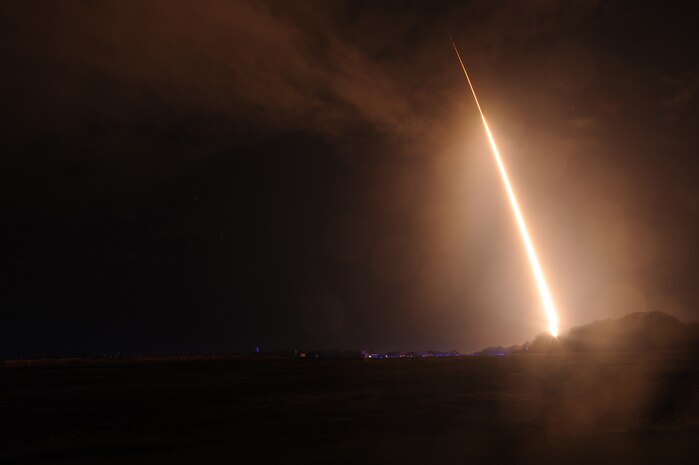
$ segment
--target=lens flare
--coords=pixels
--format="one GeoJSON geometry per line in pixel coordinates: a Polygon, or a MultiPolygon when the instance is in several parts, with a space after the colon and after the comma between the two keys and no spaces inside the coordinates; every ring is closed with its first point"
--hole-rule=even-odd
{"type": "Polygon", "coordinates": [[[527,228],[526,223],[508,176],[505,166],[476,95],[475,90],[453,39],[449,33],[453,46],[479,111],[483,125],[511,205],[532,269],[547,319],[549,332],[553,337],[558,337],[558,319],[557,312],[535,249],[527,228]]]}

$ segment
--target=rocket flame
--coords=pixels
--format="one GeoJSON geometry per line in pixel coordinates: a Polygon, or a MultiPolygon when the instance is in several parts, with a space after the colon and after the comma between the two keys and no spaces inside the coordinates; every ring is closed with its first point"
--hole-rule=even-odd
{"type": "Polygon", "coordinates": [[[540,264],[517,199],[509,180],[507,172],[496,144],[483,113],[471,81],[451,34],[449,34],[453,46],[479,111],[486,134],[488,139],[511,205],[530,263],[548,322],[548,330],[552,336],[558,337],[558,318],[556,309],[552,298],[542,269],[540,264]]]}

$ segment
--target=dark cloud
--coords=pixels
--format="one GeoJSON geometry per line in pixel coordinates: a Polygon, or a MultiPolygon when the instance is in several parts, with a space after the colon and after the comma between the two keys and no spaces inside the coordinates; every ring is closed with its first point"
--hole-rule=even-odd
{"type": "MultiPolygon", "coordinates": [[[[680,77],[667,78],[666,81],[671,90],[671,94],[661,101],[661,106],[666,110],[665,118],[670,121],[674,121],[680,116],[684,116],[684,110],[691,106],[693,103],[696,108],[695,98],[699,88],[699,72],[695,69],[689,73],[680,77]]],[[[690,116],[692,112],[688,112],[690,116]]]]}

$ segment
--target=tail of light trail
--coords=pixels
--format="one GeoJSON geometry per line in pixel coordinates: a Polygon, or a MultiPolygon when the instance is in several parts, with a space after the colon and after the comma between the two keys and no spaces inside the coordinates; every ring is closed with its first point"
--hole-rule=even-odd
{"type": "Polygon", "coordinates": [[[548,330],[552,336],[557,337],[558,333],[558,319],[557,312],[535,249],[527,228],[526,223],[510,181],[504,164],[477,97],[474,88],[453,38],[449,34],[454,49],[479,111],[485,132],[489,142],[505,188],[527,253],[548,322],[548,330]]]}

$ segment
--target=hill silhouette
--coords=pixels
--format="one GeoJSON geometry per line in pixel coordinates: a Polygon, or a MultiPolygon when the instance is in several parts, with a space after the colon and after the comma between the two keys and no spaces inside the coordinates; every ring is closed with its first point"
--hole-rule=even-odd
{"type": "Polygon", "coordinates": [[[684,324],[671,315],[657,311],[631,313],[617,319],[598,320],[588,324],[572,328],[565,334],[555,338],[547,334],[541,334],[533,340],[518,346],[502,347],[487,347],[473,355],[504,355],[523,352],[534,353],[569,352],[606,352],[623,351],[645,352],[675,350],[688,350],[699,349],[699,323],[684,324]]]}

